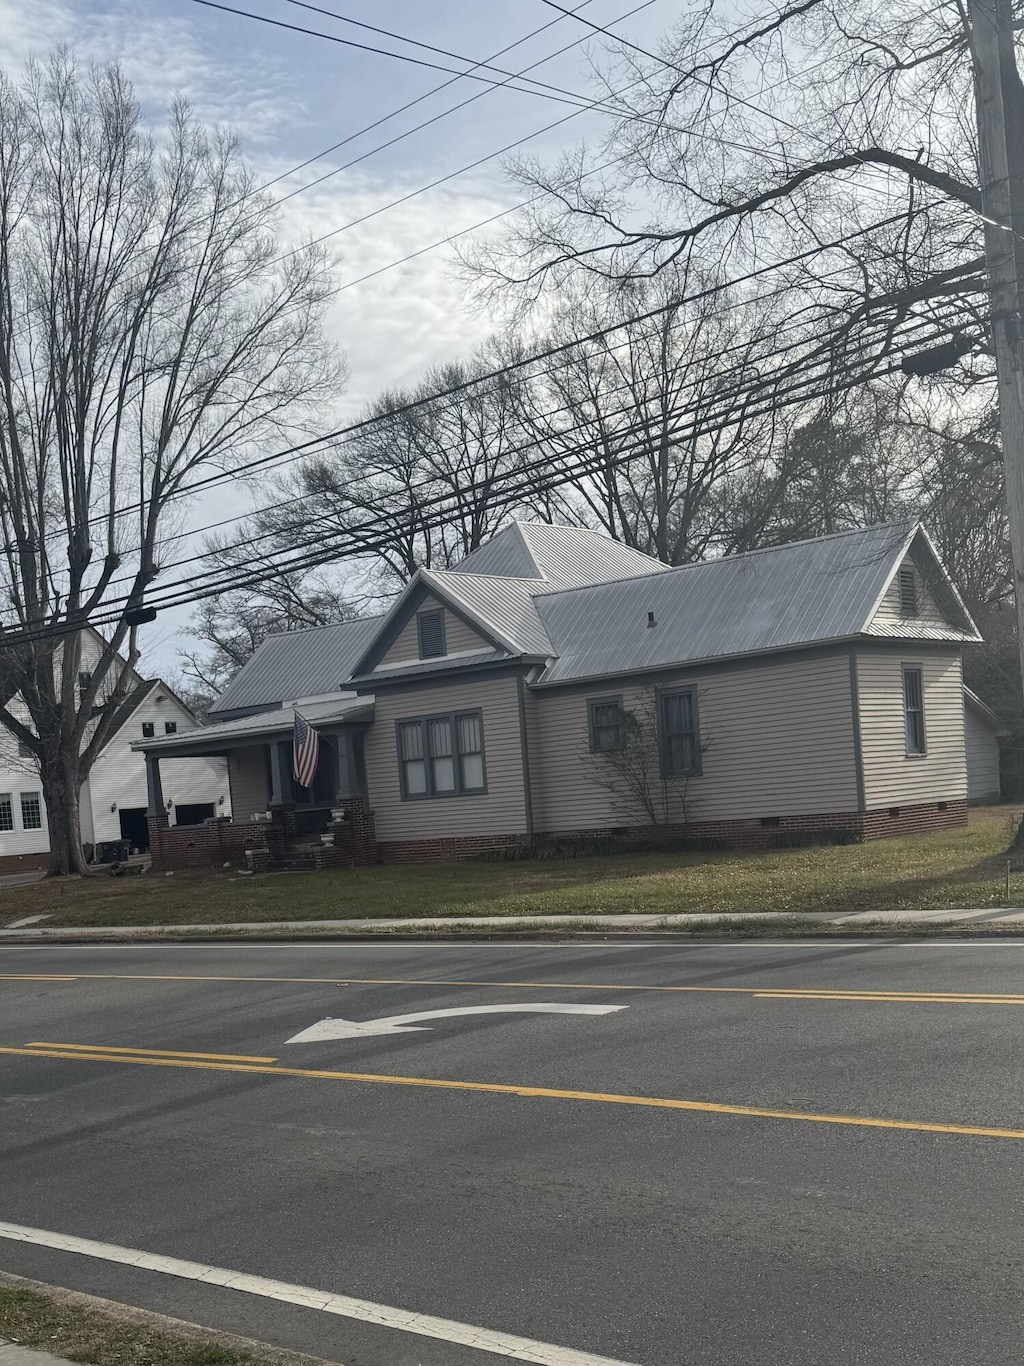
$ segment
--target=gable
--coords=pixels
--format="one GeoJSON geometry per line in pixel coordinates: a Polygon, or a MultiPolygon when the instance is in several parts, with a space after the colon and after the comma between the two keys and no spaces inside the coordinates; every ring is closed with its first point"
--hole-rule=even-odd
{"type": "Polygon", "coordinates": [[[915,637],[937,635],[941,637],[954,634],[959,638],[963,633],[963,622],[948,594],[946,604],[940,603],[941,586],[937,583],[933,568],[922,554],[912,548],[901,560],[867,628],[868,634],[895,635],[915,637]],[[913,611],[907,610],[911,604],[904,601],[904,578],[913,575],[913,611]]]}
{"type": "Polygon", "coordinates": [[[443,657],[470,653],[493,648],[493,643],[432,594],[426,594],[415,608],[410,607],[409,613],[388,647],[377,660],[376,668],[414,661],[421,659],[419,616],[440,612],[443,632],[443,657]]]}

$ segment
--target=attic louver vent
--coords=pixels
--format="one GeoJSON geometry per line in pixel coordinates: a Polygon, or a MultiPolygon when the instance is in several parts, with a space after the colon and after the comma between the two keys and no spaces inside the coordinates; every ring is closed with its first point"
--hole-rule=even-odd
{"type": "Polygon", "coordinates": [[[441,611],[431,611],[418,615],[419,651],[421,660],[445,656],[445,648],[443,616],[441,611]]]}
{"type": "Polygon", "coordinates": [[[899,572],[899,593],[901,614],[906,617],[913,617],[917,615],[917,589],[916,574],[914,568],[902,568],[899,572]]]}

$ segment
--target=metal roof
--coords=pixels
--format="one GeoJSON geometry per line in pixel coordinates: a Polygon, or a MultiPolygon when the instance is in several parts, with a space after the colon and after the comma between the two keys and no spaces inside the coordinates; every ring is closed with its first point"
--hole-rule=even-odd
{"type": "MultiPolygon", "coordinates": [[[[648,670],[856,637],[866,630],[886,588],[911,543],[920,534],[914,526],[903,524],[845,533],[677,568],[660,574],[536,597],[536,607],[552,643],[554,658],[536,682],[550,684],[648,670]],[[655,626],[648,627],[649,612],[654,614],[655,626]]],[[[951,626],[948,638],[971,641],[979,638],[968,616],[963,630],[951,626]]],[[[901,634],[917,638],[921,631],[907,622],[901,634]]]]}
{"type": "Polygon", "coordinates": [[[382,686],[390,682],[405,681],[410,673],[418,676],[476,668],[492,664],[506,662],[511,658],[506,651],[487,648],[475,651],[423,660],[417,658],[394,664],[379,665],[371,672],[353,676],[351,683],[362,685],[371,683],[375,686],[382,686]]]}
{"type": "MultiPolygon", "coordinates": [[[[131,748],[137,752],[156,753],[169,757],[184,750],[196,752],[218,752],[225,744],[267,735],[291,734],[294,724],[295,708],[286,706],[168,736],[134,743],[131,748]]],[[[352,721],[372,717],[374,697],[348,694],[330,700],[300,703],[299,710],[309,722],[318,727],[344,721],[352,721]]]]}
{"type": "Polygon", "coordinates": [[[273,706],[285,701],[339,691],[351,672],[366,644],[380,624],[381,618],[375,617],[345,622],[327,627],[277,633],[268,637],[219,697],[209,715],[249,708],[273,706]]]}
{"type": "Polygon", "coordinates": [[[667,571],[668,566],[595,530],[542,523],[513,521],[470,554],[450,572],[457,574],[539,580],[556,590],[667,571]]]}
{"type": "Polygon", "coordinates": [[[431,571],[422,573],[424,582],[436,588],[456,606],[461,608],[512,653],[547,657],[554,651],[537,610],[537,595],[550,591],[545,585],[529,579],[469,574],[452,571],[431,571]]]}

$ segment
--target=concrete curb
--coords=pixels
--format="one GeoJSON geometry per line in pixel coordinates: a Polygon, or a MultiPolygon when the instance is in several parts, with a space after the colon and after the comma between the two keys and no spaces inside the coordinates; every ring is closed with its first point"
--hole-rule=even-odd
{"type": "Polygon", "coordinates": [[[585,916],[453,917],[245,922],[198,925],[28,927],[0,930],[0,945],[168,943],[283,942],[343,942],[446,941],[465,942],[471,939],[520,939],[525,935],[560,939],[633,937],[639,933],[663,939],[724,934],[740,938],[744,929],[760,939],[774,929],[782,938],[821,931],[829,937],[866,937],[950,934],[989,935],[995,937],[1024,936],[1024,908],[961,908],[945,910],[873,912],[812,912],[800,914],[781,912],[683,913],[668,916],[643,913],[585,916]]]}

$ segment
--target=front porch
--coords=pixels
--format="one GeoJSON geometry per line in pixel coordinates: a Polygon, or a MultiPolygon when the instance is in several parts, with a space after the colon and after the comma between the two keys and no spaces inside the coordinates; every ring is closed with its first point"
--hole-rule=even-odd
{"type": "Polygon", "coordinates": [[[146,757],[148,796],[147,820],[153,871],[159,872],[233,864],[257,871],[280,868],[320,868],[364,865],[378,861],[372,814],[367,809],[362,737],[373,716],[372,699],[352,697],[300,704],[301,713],[320,736],[318,765],[310,787],[302,787],[292,779],[293,707],[284,707],[136,746],[146,757]],[[233,816],[209,818],[195,824],[169,824],[173,802],[165,802],[160,769],[161,759],[215,756],[227,758],[233,816]]]}

